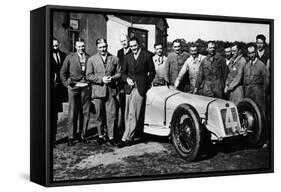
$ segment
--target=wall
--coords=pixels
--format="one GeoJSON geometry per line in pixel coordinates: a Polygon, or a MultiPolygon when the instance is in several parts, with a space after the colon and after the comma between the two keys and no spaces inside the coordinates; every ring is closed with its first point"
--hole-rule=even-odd
{"type": "Polygon", "coordinates": [[[117,55],[117,51],[121,48],[122,48],[120,41],[120,38],[122,34],[128,35],[128,28],[130,25],[130,23],[122,20],[118,18],[111,15],[108,15],[107,28],[107,34],[108,50],[111,54],[116,55],[117,55]]]}
{"type": "Polygon", "coordinates": [[[64,12],[55,12],[53,15],[53,36],[60,40],[61,44],[61,50],[66,51],[64,52],[69,53],[71,49],[70,44],[70,40],[68,28],[66,29],[61,25],[70,18],[79,19],[79,36],[85,40],[86,50],[86,51],[89,55],[93,55],[97,52],[95,43],[96,39],[101,37],[105,37],[106,31],[106,19],[104,15],[100,14],[94,14],[76,13],[72,13],[68,14],[64,12]]]}
{"type": "Polygon", "coordinates": [[[57,38],[60,42],[60,49],[68,54],[70,45],[68,34],[68,29],[63,28],[62,25],[65,21],[66,14],[63,12],[54,12],[53,15],[53,37],[57,38]]]}

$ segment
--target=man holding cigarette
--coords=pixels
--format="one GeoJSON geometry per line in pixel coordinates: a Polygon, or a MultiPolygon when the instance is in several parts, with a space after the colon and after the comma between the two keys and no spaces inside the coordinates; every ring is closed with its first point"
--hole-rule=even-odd
{"type": "Polygon", "coordinates": [[[134,138],[135,134],[137,128],[142,129],[144,121],[141,112],[144,108],[146,93],[150,87],[151,83],[155,76],[155,71],[154,64],[152,58],[153,55],[147,51],[140,48],[139,42],[137,38],[133,38],[129,40],[129,45],[132,51],[132,52],[125,56],[125,59],[122,68],[122,80],[127,83],[124,87],[126,95],[125,122],[125,131],[123,135],[122,139],[118,145],[119,148],[130,146],[134,138]]]}

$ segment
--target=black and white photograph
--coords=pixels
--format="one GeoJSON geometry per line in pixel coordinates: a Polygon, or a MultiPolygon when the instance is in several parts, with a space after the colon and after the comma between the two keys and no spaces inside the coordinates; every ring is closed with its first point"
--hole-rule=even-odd
{"type": "Polygon", "coordinates": [[[49,163],[50,183],[62,185],[81,181],[97,183],[104,182],[143,180],[237,174],[264,173],[272,172],[273,164],[273,77],[273,20],[265,19],[226,17],[165,13],[120,11],[94,9],[72,8],[55,7],[49,10],[50,28],[47,33],[49,49],[47,58],[49,70],[47,87],[50,91],[49,98],[48,146],[50,150],[48,155],[49,163]]]}

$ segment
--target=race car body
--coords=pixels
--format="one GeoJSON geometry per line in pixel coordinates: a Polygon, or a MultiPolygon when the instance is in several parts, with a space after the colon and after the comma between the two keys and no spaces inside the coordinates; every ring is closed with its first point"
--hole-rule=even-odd
{"type": "MultiPolygon", "coordinates": [[[[145,113],[145,121],[144,132],[150,134],[161,136],[172,136],[176,149],[180,143],[188,143],[192,146],[187,147],[183,145],[183,148],[190,148],[194,151],[192,144],[199,142],[198,145],[202,142],[202,129],[206,129],[211,135],[210,140],[221,140],[225,138],[240,135],[246,135],[253,132],[254,127],[259,126],[258,133],[260,137],[262,121],[261,123],[261,115],[258,108],[254,102],[250,100],[243,101],[242,104],[237,106],[233,103],[229,101],[182,92],[173,88],[170,88],[166,86],[160,86],[156,87],[152,87],[147,93],[145,113]],[[240,108],[244,109],[239,113],[240,108]],[[248,107],[245,108],[245,102],[248,107]]],[[[259,139],[255,133],[254,143],[259,139]]]]}

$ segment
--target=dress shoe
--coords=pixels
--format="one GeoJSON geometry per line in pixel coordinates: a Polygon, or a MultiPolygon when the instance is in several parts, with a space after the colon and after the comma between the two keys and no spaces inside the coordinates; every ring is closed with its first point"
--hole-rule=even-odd
{"type": "Polygon", "coordinates": [[[120,148],[131,146],[131,142],[126,140],[126,141],[121,140],[118,144],[117,146],[120,148]]]}
{"type": "Polygon", "coordinates": [[[75,140],[73,139],[69,139],[67,144],[68,146],[72,146],[75,145],[75,140]]]}
{"type": "Polygon", "coordinates": [[[105,142],[104,138],[99,137],[97,140],[97,144],[100,145],[104,144],[105,142]]]}
{"type": "Polygon", "coordinates": [[[112,146],[116,146],[115,140],[113,139],[109,139],[109,144],[112,146]]]}
{"type": "Polygon", "coordinates": [[[86,144],[90,142],[84,137],[79,137],[77,140],[82,143],[86,144]]]}

